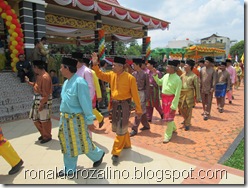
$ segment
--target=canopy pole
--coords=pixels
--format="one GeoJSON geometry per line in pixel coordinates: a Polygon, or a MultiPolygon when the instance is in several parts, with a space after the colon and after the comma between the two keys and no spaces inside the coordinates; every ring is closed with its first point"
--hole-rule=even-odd
{"type": "Polygon", "coordinates": [[[149,27],[145,26],[141,29],[143,29],[144,35],[144,36],[142,40],[142,55],[145,59],[145,61],[148,60],[146,56],[146,48],[147,50],[146,43],[146,39],[148,35],[148,28],[149,27]]]}

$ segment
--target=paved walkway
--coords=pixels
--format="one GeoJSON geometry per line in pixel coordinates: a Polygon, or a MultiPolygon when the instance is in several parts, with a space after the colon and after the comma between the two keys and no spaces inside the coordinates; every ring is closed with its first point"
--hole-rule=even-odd
{"type": "MultiPolygon", "coordinates": [[[[57,137],[58,131],[58,114],[54,114],[52,131],[53,137],[52,141],[42,145],[36,139],[40,136],[31,121],[27,119],[1,124],[5,136],[10,142],[24,161],[24,167],[19,173],[11,176],[7,175],[10,167],[3,158],[0,158],[0,183],[5,184],[244,184],[244,171],[239,170],[224,166],[217,163],[222,156],[227,150],[244,126],[244,89],[242,85],[238,91],[235,90],[233,104],[225,106],[225,110],[223,114],[217,113],[215,99],[212,108],[212,116],[208,121],[204,121],[201,115],[201,104],[197,104],[196,108],[194,109],[191,130],[186,132],[182,129],[178,129],[177,134],[174,134],[172,140],[167,144],[162,144],[163,134],[166,127],[162,123],[156,111],[155,116],[152,122],[150,131],[144,131],[131,138],[132,142],[132,148],[123,150],[120,157],[120,163],[116,166],[112,165],[111,158],[111,152],[114,135],[111,131],[111,125],[105,117],[105,124],[101,129],[96,128],[93,134],[93,139],[96,144],[104,150],[106,154],[101,165],[95,171],[92,167],[92,163],[86,156],[82,155],[79,157],[78,166],[79,172],[77,177],[67,178],[57,178],[55,174],[63,167],[63,162],[59,142],[57,137]]],[[[182,120],[181,116],[176,116],[176,125],[179,127],[182,120]]],[[[133,118],[129,121],[133,123],[133,118]]],[[[130,122],[130,131],[132,125],[130,122]]]]}

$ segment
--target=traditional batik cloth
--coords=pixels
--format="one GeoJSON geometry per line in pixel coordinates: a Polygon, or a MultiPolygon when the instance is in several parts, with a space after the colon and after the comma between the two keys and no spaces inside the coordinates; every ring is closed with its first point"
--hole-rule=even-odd
{"type": "Polygon", "coordinates": [[[113,109],[112,114],[112,130],[114,133],[115,131],[117,135],[124,135],[126,134],[128,130],[128,126],[130,114],[131,106],[131,99],[126,99],[128,100],[112,100],[113,109]]]}
{"type": "Polygon", "coordinates": [[[95,149],[95,146],[92,141],[88,131],[88,126],[85,124],[83,114],[73,114],[61,113],[60,116],[60,124],[58,137],[59,137],[62,153],[67,154],[73,157],[77,156],[81,154],[86,154],[95,149]]]}
{"type": "Polygon", "coordinates": [[[164,114],[164,119],[163,119],[165,122],[169,122],[174,120],[175,115],[176,111],[171,109],[172,102],[175,96],[176,95],[171,95],[161,94],[162,98],[162,106],[164,114]]]}
{"type": "Polygon", "coordinates": [[[183,89],[182,88],[180,97],[179,102],[179,108],[192,108],[195,104],[194,97],[194,93],[195,93],[193,89],[183,89]]]}
{"type": "Polygon", "coordinates": [[[93,124],[95,117],[92,113],[92,101],[90,97],[90,94],[88,85],[84,79],[76,74],[74,74],[71,78],[66,80],[63,85],[61,94],[61,98],[60,113],[61,111],[60,122],[59,133],[58,135],[64,159],[64,165],[66,173],[75,172],[77,165],[78,155],[82,154],[86,154],[89,159],[94,162],[100,160],[104,153],[104,151],[93,144],[88,131],[88,126],[93,124]]]}
{"type": "Polygon", "coordinates": [[[218,83],[217,85],[216,83],[215,96],[216,97],[225,97],[226,93],[227,85],[227,83],[218,83]]]}
{"type": "Polygon", "coordinates": [[[40,103],[40,101],[42,98],[43,97],[39,94],[34,94],[33,98],[33,102],[32,107],[29,114],[29,118],[33,120],[34,121],[38,121],[43,122],[47,121],[51,119],[52,109],[52,95],[50,94],[47,102],[44,104],[43,109],[42,111],[38,111],[40,103]]]}

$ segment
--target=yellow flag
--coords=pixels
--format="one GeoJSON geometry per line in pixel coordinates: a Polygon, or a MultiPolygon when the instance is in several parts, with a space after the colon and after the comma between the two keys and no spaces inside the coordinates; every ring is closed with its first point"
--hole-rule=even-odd
{"type": "Polygon", "coordinates": [[[244,64],[244,54],[243,52],[241,59],[242,64],[244,64]]]}

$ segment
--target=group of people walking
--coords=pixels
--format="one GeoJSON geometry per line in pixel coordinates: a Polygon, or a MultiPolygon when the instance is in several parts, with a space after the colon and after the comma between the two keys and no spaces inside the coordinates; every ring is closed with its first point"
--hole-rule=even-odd
{"type": "MultiPolygon", "coordinates": [[[[214,61],[212,57],[205,57],[204,62],[204,66],[200,67],[199,75],[194,73],[195,64],[195,60],[186,60],[184,66],[180,68],[180,60],[169,60],[166,66],[166,74],[163,76],[156,68],[157,62],[153,60],[146,61],[140,58],[134,58],[131,67],[126,71],[126,58],[116,56],[112,65],[112,71],[107,72],[99,67],[100,61],[96,53],[92,53],[91,57],[85,57],[83,53],[76,52],[70,57],[63,57],[61,64],[60,71],[62,75],[66,79],[62,86],[61,97],[59,131],[58,135],[64,162],[64,168],[59,172],[58,176],[64,176],[76,173],[78,155],[85,154],[93,163],[93,167],[98,167],[102,162],[105,152],[94,144],[91,132],[94,128],[93,122],[95,118],[98,120],[100,129],[104,123],[104,118],[96,108],[96,101],[101,98],[101,94],[97,94],[99,89],[99,83],[98,79],[109,84],[111,96],[109,108],[111,108],[112,116],[112,131],[116,133],[111,154],[113,164],[118,164],[121,151],[127,148],[131,148],[131,142],[130,137],[137,135],[140,122],[143,126],[140,131],[149,130],[152,121],[154,108],[159,112],[160,117],[167,126],[163,138],[163,143],[168,143],[177,127],[174,121],[175,115],[178,109],[183,118],[182,127],[186,131],[190,130],[192,113],[194,107],[196,102],[202,102],[203,108],[203,119],[207,121],[210,117],[213,94],[214,92],[220,114],[224,112],[225,97],[227,92],[230,105],[232,102],[232,90],[235,80],[232,80],[235,69],[230,65],[231,61],[227,59],[219,65],[217,70],[214,69],[214,61]],[[129,134],[128,128],[129,120],[133,103],[134,103],[135,115],[134,124],[129,134]]],[[[51,132],[52,126],[51,120],[52,94],[52,81],[50,75],[46,72],[44,60],[33,60],[33,68],[36,78],[34,83],[25,76],[25,80],[34,90],[34,98],[30,116],[40,134],[38,139],[42,145],[52,140],[52,136],[51,132]]],[[[24,163],[16,153],[15,162],[9,162],[16,173],[24,163]]],[[[5,156],[1,153],[2,145],[7,143],[4,139],[0,137],[0,155],[5,156]]],[[[9,148],[9,152],[13,152],[13,148],[9,148]]],[[[8,173],[12,175],[13,171],[8,173]]],[[[6,149],[4,152],[8,153],[6,149]]]]}

